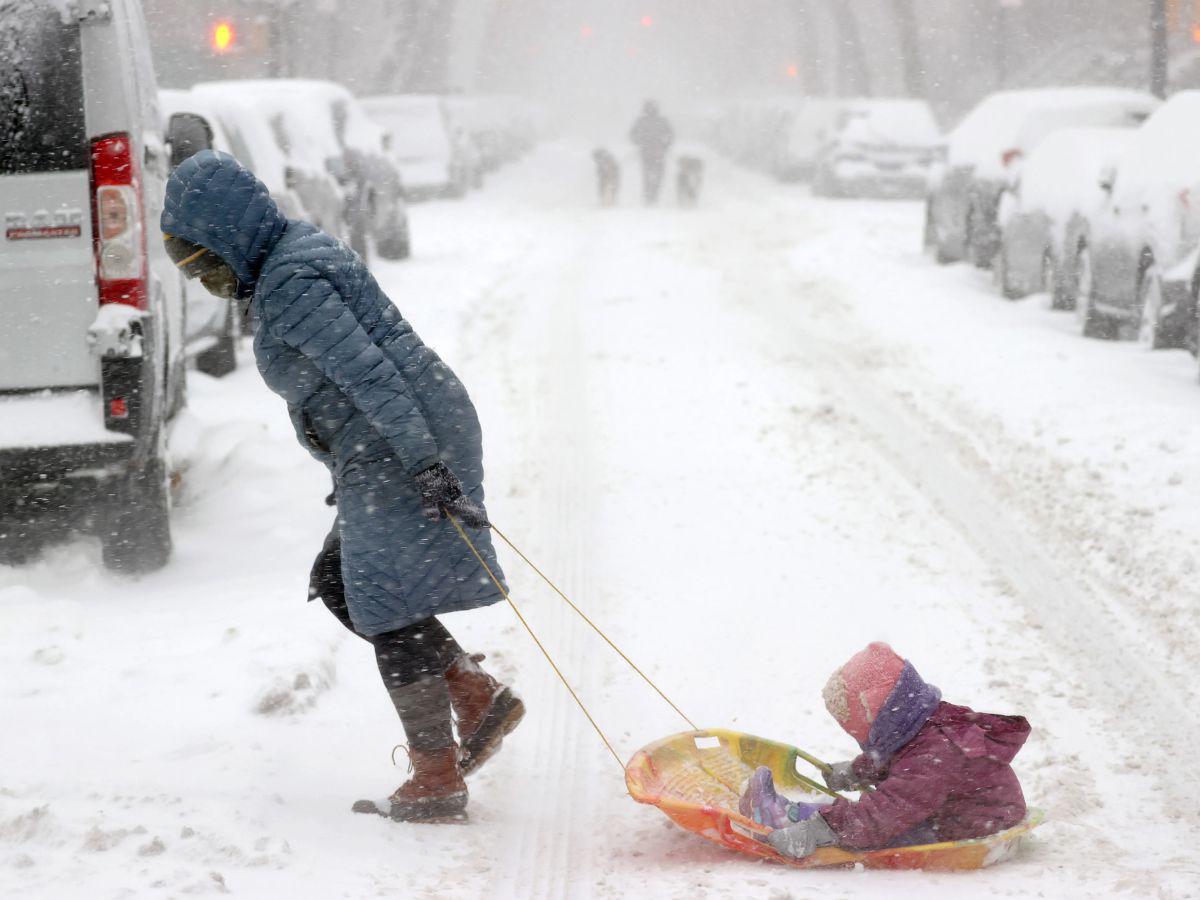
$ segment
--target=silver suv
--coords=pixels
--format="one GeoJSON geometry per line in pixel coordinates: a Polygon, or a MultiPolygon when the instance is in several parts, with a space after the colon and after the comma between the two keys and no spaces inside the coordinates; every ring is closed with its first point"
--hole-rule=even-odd
{"type": "Polygon", "coordinates": [[[185,396],[185,330],[181,280],[165,252],[157,229],[170,153],[159,119],[155,80],[141,5],[134,0],[0,0],[0,195],[5,229],[0,248],[0,562],[21,562],[36,554],[47,538],[84,528],[99,535],[107,567],[136,572],[162,567],[171,553],[166,433],[185,396]]]}

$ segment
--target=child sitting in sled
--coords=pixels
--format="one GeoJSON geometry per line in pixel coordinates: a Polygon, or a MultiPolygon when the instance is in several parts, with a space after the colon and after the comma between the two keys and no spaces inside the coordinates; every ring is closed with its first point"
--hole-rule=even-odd
{"type": "Polygon", "coordinates": [[[1007,829],[1021,822],[1027,811],[1021,788],[1010,764],[1031,730],[1024,717],[985,714],[942,701],[939,689],[923,681],[911,663],[898,656],[886,643],[869,644],[833,674],[822,692],[826,708],[863,749],[854,760],[833,765],[824,778],[832,790],[863,790],[857,802],[842,798],[824,806],[791,802],[776,793],[769,768],[757,769],[739,803],[742,814],[773,829],[765,840],[781,854],[798,858],[827,846],[867,850],[978,838],[1007,829]]]}

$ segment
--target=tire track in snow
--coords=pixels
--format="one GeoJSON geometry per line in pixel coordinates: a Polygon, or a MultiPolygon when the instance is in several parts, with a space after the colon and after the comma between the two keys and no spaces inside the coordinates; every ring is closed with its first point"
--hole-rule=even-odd
{"type": "MultiPolygon", "coordinates": [[[[524,481],[536,487],[520,496],[536,514],[523,515],[524,530],[510,535],[571,597],[590,594],[583,572],[589,543],[588,454],[587,426],[580,403],[583,376],[576,306],[569,300],[586,278],[585,251],[567,256],[534,252],[525,262],[524,273],[488,298],[509,305],[495,318],[506,326],[490,331],[484,342],[499,345],[507,405],[517,420],[538,425],[522,434],[524,481]],[[534,383],[520,382],[518,373],[529,368],[517,361],[533,353],[538,357],[534,383]],[[532,400],[541,415],[527,414],[532,400]]],[[[597,763],[596,736],[528,636],[520,629],[528,717],[516,737],[532,742],[532,758],[522,766],[522,776],[506,784],[509,796],[503,808],[518,811],[520,822],[506,834],[498,855],[504,858],[491,889],[495,895],[546,898],[589,896],[593,879],[588,875],[590,832],[579,826],[579,812],[592,808],[591,774],[598,765],[612,765],[606,757],[597,763]]],[[[585,703],[597,695],[599,660],[586,650],[572,612],[534,576],[509,551],[501,549],[512,581],[526,588],[514,594],[514,600],[585,703]]]]}

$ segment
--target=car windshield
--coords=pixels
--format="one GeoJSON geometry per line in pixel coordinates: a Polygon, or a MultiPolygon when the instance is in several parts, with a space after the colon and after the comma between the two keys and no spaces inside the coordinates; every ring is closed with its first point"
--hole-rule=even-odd
{"type": "Polygon", "coordinates": [[[78,170],[87,167],[87,147],[84,123],[79,24],[65,21],[53,5],[39,0],[0,0],[0,58],[5,62],[0,74],[0,174],[78,170]]]}

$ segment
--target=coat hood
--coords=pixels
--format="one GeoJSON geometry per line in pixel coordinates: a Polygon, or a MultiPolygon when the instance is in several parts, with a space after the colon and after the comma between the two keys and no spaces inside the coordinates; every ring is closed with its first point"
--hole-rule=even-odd
{"type": "Polygon", "coordinates": [[[263,183],[229,154],[204,150],[187,159],[171,175],[167,183],[163,210],[160,222],[162,231],[205,247],[222,258],[236,273],[242,292],[251,293],[265,259],[284,231],[286,221],[263,183]]]}
{"type": "Polygon", "coordinates": [[[1024,717],[975,712],[969,708],[942,702],[929,718],[927,724],[936,727],[969,758],[983,757],[1005,764],[1010,764],[1030,734],[1030,725],[1024,717]]]}

